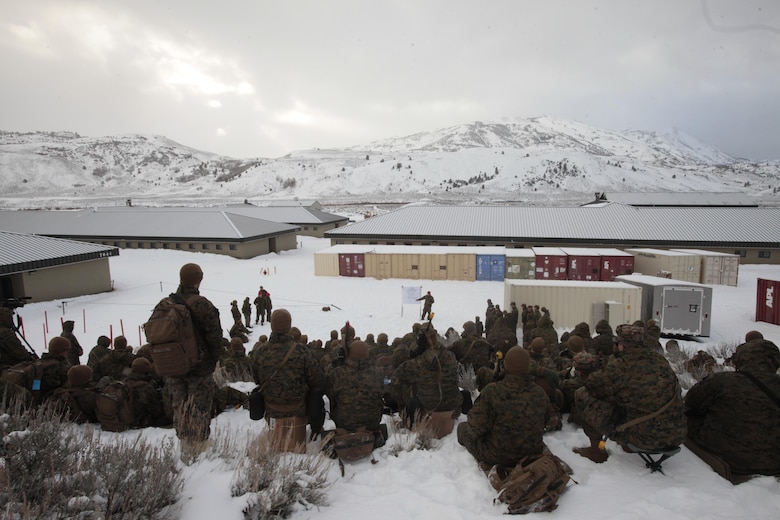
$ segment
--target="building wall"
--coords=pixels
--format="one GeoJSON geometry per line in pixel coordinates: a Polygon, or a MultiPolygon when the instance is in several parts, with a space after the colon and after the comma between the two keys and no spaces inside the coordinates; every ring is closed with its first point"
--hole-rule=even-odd
{"type": "Polygon", "coordinates": [[[31,297],[30,303],[75,297],[83,295],[110,291],[113,289],[108,258],[94,260],[26,272],[19,275],[22,287],[23,295],[31,297]]]}
{"type": "Polygon", "coordinates": [[[214,240],[210,241],[182,239],[173,241],[147,240],[95,240],[81,239],[82,241],[118,247],[124,249],[166,249],[193,252],[199,252],[217,254],[222,254],[241,259],[247,259],[273,252],[297,249],[297,234],[290,233],[285,235],[239,243],[214,240]]]}

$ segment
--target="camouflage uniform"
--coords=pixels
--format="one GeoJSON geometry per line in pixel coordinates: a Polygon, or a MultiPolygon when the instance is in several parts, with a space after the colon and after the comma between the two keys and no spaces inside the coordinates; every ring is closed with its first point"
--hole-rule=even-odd
{"type": "Polygon", "coordinates": [[[56,360],[56,362],[49,362],[44,364],[40,387],[40,392],[37,397],[36,402],[42,402],[52,396],[55,391],[65,385],[67,381],[67,374],[71,364],[65,357],[54,355],[48,352],[44,352],[41,356],[41,361],[56,360]]]}
{"type": "Polygon", "coordinates": [[[246,328],[251,328],[251,322],[252,306],[250,302],[249,297],[246,297],[243,302],[242,307],[242,313],[244,317],[245,323],[246,328]]]}
{"type": "Polygon", "coordinates": [[[15,331],[13,321],[13,310],[5,307],[0,307],[0,370],[17,364],[32,359],[32,355],[28,352],[22,344],[15,331]]]}
{"type": "Polygon", "coordinates": [[[434,302],[434,299],[429,290],[424,296],[422,296],[415,301],[424,301],[421,317],[420,319],[427,319],[431,320],[431,312],[432,306],[434,302]]]}
{"type": "Polygon", "coordinates": [[[458,425],[457,433],[458,441],[479,461],[489,465],[499,464],[509,467],[516,465],[523,457],[540,455],[544,450],[543,435],[551,410],[549,400],[542,389],[534,383],[532,377],[526,374],[506,374],[502,380],[487,385],[475,402],[469,413],[467,422],[458,425]]]}
{"type": "Polygon", "coordinates": [[[270,294],[261,287],[261,289],[258,293],[258,295],[253,302],[256,308],[256,317],[255,324],[259,321],[262,326],[267,319],[270,323],[270,319],[272,308],[272,304],[270,294]]]}
{"type": "Polygon", "coordinates": [[[510,311],[507,316],[508,322],[511,329],[516,331],[518,325],[519,317],[519,311],[516,306],[515,302],[511,302],[510,307],[510,311]]]}
{"type": "Polygon", "coordinates": [[[72,366],[80,364],[80,357],[83,353],[83,349],[73,333],[75,323],[71,320],[63,322],[63,330],[60,336],[68,339],[71,343],[71,349],[66,357],[72,366]]]}
{"type": "Polygon", "coordinates": [[[517,339],[516,332],[511,329],[506,319],[503,316],[496,319],[490,331],[487,336],[487,340],[493,347],[497,351],[501,351],[504,355],[513,346],[517,345],[517,339]]]}
{"type": "Polygon", "coordinates": [[[721,372],[713,374],[692,387],[685,396],[686,413],[688,417],[688,437],[700,447],[722,458],[735,474],[780,475],[780,410],[777,404],[744,373],[750,373],[776,395],[780,397],[780,376],[776,372],[780,364],[780,352],[772,342],[759,340],[756,344],[751,343],[740,345],[735,356],[737,372],[721,372]]]}
{"type": "Polygon", "coordinates": [[[600,366],[605,365],[613,352],[616,338],[608,321],[606,320],[601,320],[596,324],[595,331],[597,334],[592,343],[593,352],[591,352],[596,358],[600,366]]]}
{"type": "Polygon", "coordinates": [[[306,394],[309,389],[325,389],[325,373],[310,349],[297,343],[287,334],[272,332],[268,341],[262,349],[258,351],[253,361],[252,368],[255,382],[259,385],[265,385],[263,390],[266,406],[266,416],[272,418],[306,416],[306,394]],[[282,363],[292,346],[292,353],[283,366],[282,363]],[[274,378],[266,384],[266,379],[274,378]]]}
{"type": "Polygon", "coordinates": [[[552,320],[547,316],[545,315],[540,318],[531,334],[531,340],[538,337],[543,339],[545,343],[545,349],[548,355],[552,358],[558,357],[558,346],[559,338],[557,332],[553,326],[554,324],[552,320]]]}
{"type": "Polygon", "coordinates": [[[231,351],[221,362],[221,365],[227,380],[232,382],[239,381],[252,381],[252,364],[250,358],[248,357],[242,352],[231,351]]]}
{"type": "Polygon", "coordinates": [[[481,367],[490,367],[493,354],[493,348],[489,342],[475,335],[475,327],[468,330],[464,330],[462,338],[455,342],[450,349],[460,364],[464,366],[472,365],[475,375],[481,367]]]}
{"type": "Polygon", "coordinates": [[[109,337],[103,336],[99,337],[96,345],[90,350],[87,363],[89,367],[94,369],[98,361],[110,353],[109,347],[110,341],[109,337]]]}
{"type": "Polygon", "coordinates": [[[571,334],[579,337],[583,340],[584,344],[584,350],[592,354],[596,355],[594,347],[593,339],[591,336],[589,325],[585,322],[581,322],[575,326],[571,333],[571,334]]]}
{"type": "Polygon", "coordinates": [[[606,366],[590,374],[583,387],[575,392],[576,407],[581,413],[585,432],[592,440],[605,432],[617,405],[622,412],[622,418],[613,421],[616,426],[653,413],[668,405],[662,413],[628,428],[624,431],[611,434],[610,438],[623,445],[630,443],[642,449],[661,449],[678,446],[684,441],[686,433],[686,425],[680,388],[675,374],[664,357],[643,347],[644,330],[637,327],[620,326],[625,328],[619,334],[623,347],[606,366]]]}
{"type": "Polygon", "coordinates": [[[68,380],[64,386],[54,391],[51,400],[67,420],[78,423],[97,422],[96,409],[97,394],[91,380],[92,370],[88,366],[76,365],[68,368],[68,380]]]}
{"type": "Polygon", "coordinates": [[[93,367],[93,381],[98,381],[102,378],[107,376],[114,380],[121,380],[129,374],[135,357],[130,350],[120,349],[109,350],[107,355],[100,359],[93,367]]]}
{"type": "Polygon", "coordinates": [[[135,416],[135,423],[132,428],[142,428],[159,425],[165,415],[163,405],[162,397],[149,374],[140,373],[133,371],[126,377],[124,381],[131,389],[133,396],[133,408],[135,416]]]}
{"type": "Polygon", "coordinates": [[[206,298],[200,295],[196,287],[180,285],[176,293],[186,300],[191,312],[202,358],[185,376],[166,378],[165,386],[170,398],[177,435],[180,439],[191,440],[203,440],[208,439],[210,432],[211,409],[213,405],[213,373],[222,348],[222,330],[218,309],[206,298]],[[191,399],[191,408],[186,421],[178,421],[179,414],[183,406],[191,399]],[[186,426],[179,424],[186,422],[186,426]]]}
{"type": "Polygon", "coordinates": [[[342,428],[352,431],[364,426],[368,431],[377,430],[382,419],[383,407],[382,394],[383,386],[372,363],[369,359],[358,359],[348,358],[343,365],[335,367],[328,373],[325,387],[326,393],[330,401],[330,414],[337,428],[342,428]]]}
{"type": "MultiPolygon", "coordinates": [[[[399,385],[408,389],[408,397],[417,398],[425,412],[442,411],[453,411],[453,418],[459,416],[462,398],[458,384],[458,364],[453,352],[436,347],[429,347],[421,354],[411,358],[397,367],[394,373],[394,384],[399,385]]],[[[409,406],[409,401],[405,399],[405,404],[409,406]]]]}

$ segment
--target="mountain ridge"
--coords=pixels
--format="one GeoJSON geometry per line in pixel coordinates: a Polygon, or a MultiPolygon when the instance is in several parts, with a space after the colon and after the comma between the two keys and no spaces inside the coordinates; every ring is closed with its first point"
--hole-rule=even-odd
{"type": "Polygon", "coordinates": [[[159,135],[131,134],[86,138],[74,132],[0,132],[0,180],[5,188],[0,204],[7,207],[89,205],[96,201],[129,198],[160,204],[164,203],[305,198],[373,201],[415,201],[421,197],[450,200],[566,200],[605,191],[687,191],[740,192],[772,202],[780,189],[780,161],[751,161],[730,156],[679,131],[668,134],[638,130],[616,131],[603,129],[572,121],[542,117],[502,122],[474,122],[343,148],[299,150],[277,158],[233,158],[191,148],[159,135]]]}

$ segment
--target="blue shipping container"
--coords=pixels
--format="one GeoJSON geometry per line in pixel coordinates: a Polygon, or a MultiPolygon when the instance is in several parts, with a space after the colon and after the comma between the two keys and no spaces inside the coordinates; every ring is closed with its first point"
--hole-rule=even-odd
{"type": "Polygon", "coordinates": [[[505,265],[505,255],[476,255],[477,268],[476,279],[479,281],[504,281],[505,265]]]}

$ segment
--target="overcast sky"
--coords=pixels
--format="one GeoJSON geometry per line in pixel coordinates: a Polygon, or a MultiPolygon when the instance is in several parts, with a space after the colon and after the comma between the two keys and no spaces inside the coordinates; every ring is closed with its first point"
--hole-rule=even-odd
{"type": "Polygon", "coordinates": [[[498,121],[546,115],[610,129],[681,130],[732,155],[755,159],[780,159],[780,3],[776,0],[493,0],[315,1],[289,0],[134,0],[130,1],[0,0],[0,129],[9,131],[70,130],[89,137],[125,133],[160,134],[194,148],[236,157],[277,157],[294,150],[348,146],[476,121],[498,121]]]}

